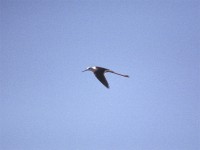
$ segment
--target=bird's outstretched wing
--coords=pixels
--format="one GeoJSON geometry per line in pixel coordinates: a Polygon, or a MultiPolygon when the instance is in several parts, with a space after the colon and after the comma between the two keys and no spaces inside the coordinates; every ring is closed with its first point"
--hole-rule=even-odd
{"type": "Polygon", "coordinates": [[[109,88],[109,85],[104,75],[104,72],[103,71],[99,72],[100,71],[94,73],[96,77],[102,84],[108,88],[109,88]]]}

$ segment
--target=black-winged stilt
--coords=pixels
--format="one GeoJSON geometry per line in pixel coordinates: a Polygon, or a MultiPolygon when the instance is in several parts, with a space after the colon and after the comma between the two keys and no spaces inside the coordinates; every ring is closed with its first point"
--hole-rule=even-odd
{"type": "Polygon", "coordinates": [[[96,77],[102,84],[108,88],[109,88],[109,85],[104,75],[104,74],[108,72],[112,73],[125,77],[130,77],[127,75],[125,75],[117,73],[109,69],[104,68],[95,66],[93,67],[89,67],[85,70],[81,72],[88,71],[92,71],[96,77]]]}

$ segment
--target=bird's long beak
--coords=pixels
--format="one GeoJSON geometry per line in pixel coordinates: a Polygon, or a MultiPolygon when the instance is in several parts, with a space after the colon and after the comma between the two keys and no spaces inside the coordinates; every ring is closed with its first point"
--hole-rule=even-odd
{"type": "Polygon", "coordinates": [[[83,70],[82,72],[88,71],[90,69],[85,69],[87,70],[83,70]]]}

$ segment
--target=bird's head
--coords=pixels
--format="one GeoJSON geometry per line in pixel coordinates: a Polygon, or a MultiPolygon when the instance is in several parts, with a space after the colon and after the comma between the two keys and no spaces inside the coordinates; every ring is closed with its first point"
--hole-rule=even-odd
{"type": "Polygon", "coordinates": [[[87,67],[86,70],[84,70],[81,72],[90,71],[94,72],[96,69],[96,67],[87,67]]]}

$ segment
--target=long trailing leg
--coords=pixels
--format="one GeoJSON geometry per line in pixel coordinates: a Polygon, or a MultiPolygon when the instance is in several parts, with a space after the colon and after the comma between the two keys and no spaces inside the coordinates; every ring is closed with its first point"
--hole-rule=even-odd
{"type": "Polygon", "coordinates": [[[125,77],[129,77],[129,75],[125,75],[117,73],[111,70],[107,70],[106,72],[114,73],[115,74],[125,77]]]}

